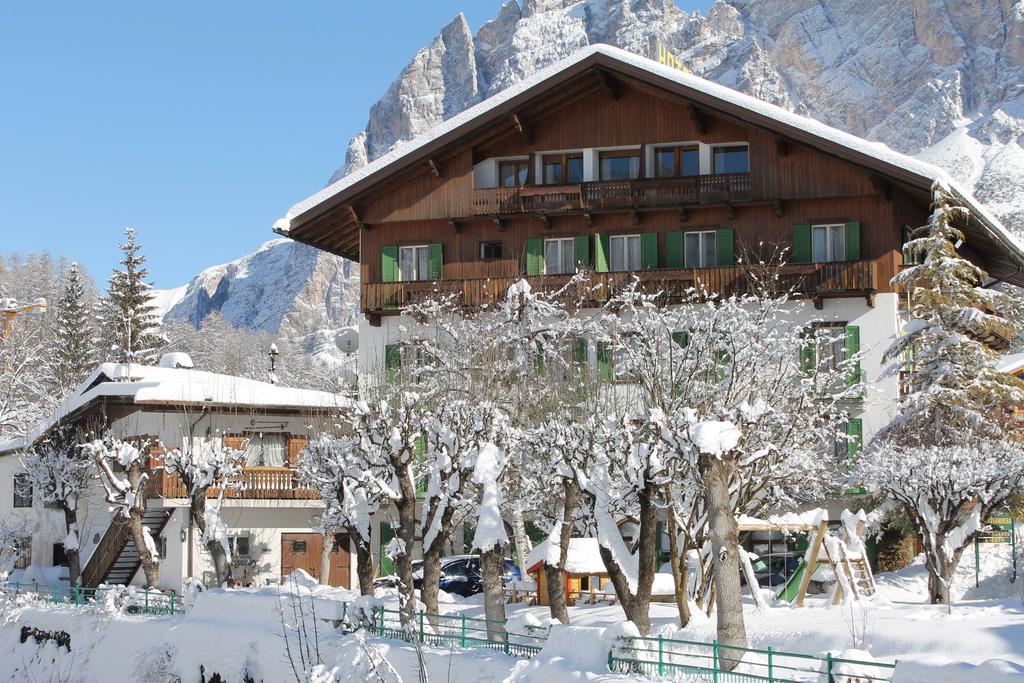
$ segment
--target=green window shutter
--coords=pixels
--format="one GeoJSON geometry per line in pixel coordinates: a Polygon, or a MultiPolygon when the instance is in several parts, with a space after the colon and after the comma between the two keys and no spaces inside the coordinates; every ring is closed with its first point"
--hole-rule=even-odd
{"type": "Polygon", "coordinates": [[[610,251],[609,244],[609,240],[608,235],[594,234],[595,260],[595,270],[598,272],[609,272],[609,255],[610,251]]]}
{"type": "Polygon", "coordinates": [[[689,340],[687,331],[676,331],[672,333],[672,340],[681,348],[687,348],[689,340]]]}
{"type": "Polygon", "coordinates": [[[800,349],[800,367],[802,372],[809,374],[813,371],[816,361],[816,341],[815,334],[813,329],[804,329],[800,335],[802,342],[800,349]]]}
{"type": "Polygon", "coordinates": [[[791,260],[795,263],[811,263],[811,226],[808,224],[797,224],[793,226],[792,235],[792,253],[791,260]]]}
{"type": "Polygon", "coordinates": [[[845,256],[847,261],[859,261],[861,257],[860,240],[860,221],[852,221],[845,223],[845,248],[846,252],[845,256]]]}
{"type": "Polygon", "coordinates": [[[734,229],[730,228],[716,230],[716,242],[717,266],[729,266],[734,265],[735,261],[734,254],[734,229]]]}
{"type": "Polygon", "coordinates": [[[425,472],[423,472],[423,465],[427,448],[427,438],[425,434],[420,434],[416,439],[414,447],[418,467],[414,469],[419,471],[419,475],[416,479],[415,485],[416,497],[421,500],[425,498],[427,486],[427,477],[425,472]]]}
{"type": "Polygon", "coordinates": [[[394,574],[395,568],[394,562],[388,557],[385,550],[387,546],[395,536],[395,532],[390,523],[385,521],[379,523],[379,536],[380,540],[379,547],[379,576],[385,576],[394,574]]]}
{"type": "Polygon", "coordinates": [[[603,342],[598,342],[596,346],[598,381],[609,382],[613,379],[611,353],[607,343],[603,342]]]}
{"type": "Polygon", "coordinates": [[[641,234],[641,269],[646,270],[658,268],[658,250],[657,233],[651,232],[641,234]]]}
{"type": "Polygon", "coordinates": [[[543,239],[539,238],[531,238],[526,240],[526,272],[527,276],[539,276],[543,274],[543,239]]]}
{"type": "Polygon", "coordinates": [[[590,267],[590,241],[589,236],[583,235],[574,237],[575,257],[576,268],[577,272],[585,270],[590,267]]]}
{"type": "Polygon", "coordinates": [[[587,364],[587,344],[586,339],[578,338],[574,340],[572,359],[574,364],[587,364]]]}
{"type": "Polygon", "coordinates": [[[381,278],[382,282],[395,282],[398,278],[397,259],[398,261],[398,247],[395,245],[382,246],[381,253],[382,262],[381,271],[381,278]]]}
{"type": "MultiPolygon", "coordinates": [[[[860,350],[860,335],[859,326],[853,325],[849,325],[844,328],[844,336],[845,358],[848,360],[852,359],[860,350]]],[[[861,381],[861,374],[860,361],[858,360],[851,369],[846,379],[847,386],[853,386],[861,381]]]]}
{"type": "Polygon", "coordinates": [[[678,231],[673,231],[666,234],[666,268],[683,268],[684,261],[683,254],[683,244],[684,242],[683,233],[678,231]]]}
{"type": "Polygon", "coordinates": [[[387,344],[385,347],[385,376],[387,381],[391,382],[395,380],[400,369],[401,365],[401,355],[399,345],[395,344],[387,344]]]}
{"type": "Polygon", "coordinates": [[[858,457],[863,447],[863,426],[861,418],[849,418],[847,424],[847,436],[850,437],[847,443],[848,468],[852,469],[856,466],[858,457]]]}
{"type": "Polygon", "coordinates": [[[438,280],[442,279],[443,269],[443,245],[440,243],[433,243],[428,245],[428,280],[438,280]]]}

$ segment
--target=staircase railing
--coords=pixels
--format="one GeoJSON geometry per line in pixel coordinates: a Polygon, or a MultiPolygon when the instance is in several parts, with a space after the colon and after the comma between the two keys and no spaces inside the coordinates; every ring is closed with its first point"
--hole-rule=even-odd
{"type": "Polygon", "coordinates": [[[120,517],[115,517],[101,539],[91,556],[82,573],[82,581],[84,586],[97,586],[102,582],[124,548],[132,534],[128,521],[120,517]]]}

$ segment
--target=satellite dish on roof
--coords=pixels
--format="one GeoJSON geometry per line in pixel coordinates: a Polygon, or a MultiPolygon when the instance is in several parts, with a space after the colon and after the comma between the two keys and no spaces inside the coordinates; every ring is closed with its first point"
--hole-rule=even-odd
{"type": "Polygon", "coordinates": [[[348,354],[355,353],[358,349],[359,344],[358,331],[355,327],[349,327],[339,331],[335,337],[335,345],[341,351],[348,354]]]}

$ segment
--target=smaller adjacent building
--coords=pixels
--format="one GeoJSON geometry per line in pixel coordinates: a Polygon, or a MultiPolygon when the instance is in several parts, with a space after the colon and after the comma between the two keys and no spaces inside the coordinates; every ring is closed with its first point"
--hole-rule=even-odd
{"type": "MultiPolygon", "coordinates": [[[[222,516],[228,527],[234,559],[233,578],[241,585],[263,585],[278,581],[298,567],[319,578],[324,539],[317,531],[323,506],[316,491],[300,486],[293,466],[308,442],[308,436],[347,404],[347,399],[331,393],[282,387],[268,383],[189,369],[187,360],[166,357],[162,367],[105,363],[96,368],[53,415],[24,438],[0,444],[0,517],[25,530],[13,579],[23,575],[29,567],[59,567],[64,561],[65,522],[61,511],[43,506],[38,496],[16,483],[23,474],[20,453],[59,424],[74,424],[90,430],[110,429],[119,439],[158,442],[161,447],[151,449],[145,523],[156,541],[160,557],[160,589],[180,591],[189,576],[211,584],[214,576],[212,560],[191,521],[185,490],[177,478],[160,470],[161,452],[205,440],[237,449],[245,465],[238,488],[225,489],[222,516]]],[[[80,551],[85,585],[143,583],[138,556],[125,521],[113,518],[98,483],[84,494],[79,505],[80,551]]],[[[348,537],[341,535],[326,540],[332,544],[329,583],[346,587],[356,585],[348,537]]],[[[28,575],[56,581],[60,572],[32,570],[28,575]]]]}
{"type": "MultiPolygon", "coordinates": [[[[610,579],[600,554],[597,538],[570,538],[564,573],[567,597],[570,604],[582,599],[592,602],[606,597],[605,585],[610,579]]],[[[526,570],[536,585],[537,605],[549,605],[550,601],[546,574],[543,567],[550,541],[546,540],[533,548],[528,557],[526,570]]],[[[608,583],[608,594],[614,597],[614,592],[608,583]]]]}

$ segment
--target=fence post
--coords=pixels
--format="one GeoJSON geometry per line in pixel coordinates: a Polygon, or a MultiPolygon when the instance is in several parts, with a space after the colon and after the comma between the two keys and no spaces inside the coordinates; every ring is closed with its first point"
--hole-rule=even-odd
{"type": "Polygon", "coordinates": [[[466,647],[466,617],[464,613],[460,615],[461,617],[461,646],[464,650],[466,647]]]}
{"type": "Polygon", "coordinates": [[[510,653],[509,634],[507,630],[507,620],[506,623],[503,627],[503,633],[504,653],[509,656],[510,653]]]}
{"type": "Polygon", "coordinates": [[[658,638],[658,672],[659,676],[664,675],[664,656],[663,639],[663,635],[659,633],[658,638]]]}
{"type": "Polygon", "coordinates": [[[422,608],[419,612],[419,642],[422,643],[424,642],[424,611],[422,608]]]}
{"type": "Polygon", "coordinates": [[[170,597],[170,614],[173,616],[176,612],[176,592],[173,590],[171,590],[170,597]]]}
{"type": "Polygon", "coordinates": [[[767,647],[768,663],[768,675],[769,683],[774,683],[773,672],[773,652],[771,647],[767,647]]]}
{"type": "Polygon", "coordinates": [[[347,602],[343,600],[342,605],[342,616],[341,621],[344,622],[346,621],[347,609],[347,602]]]}
{"type": "Polygon", "coordinates": [[[53,593],[53,603],[61,603],[60,592],[60,588],[59,584],[54,586],[53,593]]]}
{"type": "Polygon", "coordinates": [[[826,657],[827,665],[827,683],[834,683],[833,674],[832,676],[833,666],[833,662],[832,653],[828,652],[826,657]]]}
{"type": "Polygon", "coordinates": [[[713,642],[713,679],[714,683],[717,683],[719,679],[718,675],[719,671],[719,648],[718,641],[716,638],[713,642]]]}
{"type": "Polygon", "coordinates": [[[144,589],[144,611],[149,612],[149,589],[148,587],[144,589]]]}
{"type": "Polygon", "coordinates": [[[379,634],[382,638],[384,636],[385,622],[385,608],[382,606],[380,609],[380,619],[379,634]]]}

